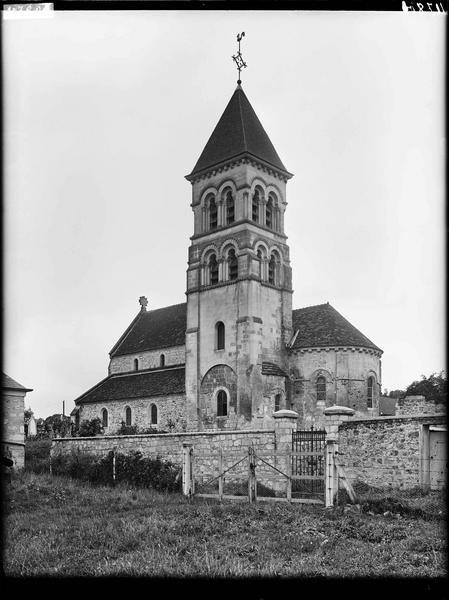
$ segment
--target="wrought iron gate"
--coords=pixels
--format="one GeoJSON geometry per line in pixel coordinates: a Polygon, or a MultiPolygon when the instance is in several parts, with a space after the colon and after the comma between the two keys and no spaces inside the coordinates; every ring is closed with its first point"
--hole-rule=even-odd
{"type": "Polygon", "coordinates": [[[292,432],[292,497],[313,498],[323,498],[325,491],[325,455],[326,431],[323,429],[314,430],[313,425],[310,430],[303,430],[292,432]]]}

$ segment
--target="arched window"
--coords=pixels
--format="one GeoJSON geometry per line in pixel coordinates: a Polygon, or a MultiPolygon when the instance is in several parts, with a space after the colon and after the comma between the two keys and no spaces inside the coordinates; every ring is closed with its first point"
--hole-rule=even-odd
{"type": "Polygon", "coordinates": [[[237,279],[238,275],[238,260],[235,254],[235,250],[234,249],[230,249],[228,253],[228,266],[229,280],[233,280],[237,279]]]}
{"type": "Polygon", "coordinates": [[[317,402],[325,402],[326,400],[326,380],[324,376],[319,376],[316,381],[316,388],[317,402]]]}
{"type": "Polygon", "coordinates": [[[220,390],[217,395],[217,416],[227,416],[227,395],[225,391],[221,390],[220,390]]]}
{"type": "Polygon", "coordinates": [[[259,219],[259,208],[260,194],[258,189],[256,189],[252,198],[252,220],[256,222],[257,223],[259,219]]]}
{"type": "Polygon", "coordinates": [[[103,428],[107,428],[108,426],[108,413],[107,409],[104,408],[102,411],[102,424],[103,428]]]}
{"type": "Polygon", "coordinates": [[[137,358],[135,358],[134,361],[134,370],[136,370],[136,372],[139,368],[139,362],[137,358]]]}
{"type": "Polygon", "coordinates": [[[131,409],[128,405],[125,410],[125,422],[126,426],[131,426],[132,416],[131,409]]]}
{"type": "Polygon", "coordinates": [[[209,283],[212,285],[218,283],[218,265],[215,254],[212,254],[209,259],[209,283]]]}
{"type": "Polygon", "coordinates": [[[165,365],[165,356],[166,355],[162,354],[160,356],[160,367],[164,367],[165,365]]]}
{"type": "Polygon", "coordinates": [[[216,203],[214,198],[212,197],[209,202],[209,230],[213,230],[217,228],[217,217],[218,213],[216,203]]]}
{"type": "Polygon", "coordinates": [[[268,267],[268,281],[269,283],[274,285],[275,283],[276,262],[274,254],[271,254],[271,255],[268,267]]]}
{"type": "Polygon", "coordinates": [[[368,378],[367,393],[367,408],[373,408],[374,387],[374,376],[373,378],[372,376],[368,378]]]}
{"type": "Polygon", "coordinates": [[[280,394],[276,394],[275,397],[275,412],[279,411],[280,410],[281,400],[281,396],[280,394]]]}
{"type": "Polygon", "coordinates": [[[273,227],[273,202],[271,197],[270,197],[266,205],[266,218],[265,223],[268,228],[272,229],[273,227]]]}
{"type": "Polygon", "coordinates": [[[158,413],[157,406],[154,404],[152,404],[150,408],[150,421],[152,425],[157,425],[158,421],[158,413]]]}
{"type": "Polygon", "coordinates": [[[233,223],[235,219],[235,208],[234,199],[231,191],[229,191],[226,196],[226,224],[228,225],[233,223]]]}
{"type": "Polygon", "coordinates": [[[220,350],[225,348],[225,326],[223,322],[220,321],[216,323],[216,350],[220,350]]]}

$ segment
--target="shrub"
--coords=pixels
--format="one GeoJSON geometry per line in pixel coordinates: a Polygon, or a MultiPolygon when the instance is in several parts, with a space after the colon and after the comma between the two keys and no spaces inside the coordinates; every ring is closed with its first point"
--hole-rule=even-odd
{"type": "Polygon", "coordinates": [[[138,434],[138,426],[136,425],[126,425],[124,421],[122,421],[121,424],[120,428],[117,430],[116,435],[134,435],[138,434]]]}
{"type": "Polygon", "coordinates": [[[152,427],[140,429],[137,425],[128,426],[122,420],[120,428],[116,431],[115,435],[127,435],[150,434],[157,434],[166,433],[166,431],[157,429],[152,427]]]}
{"type": "Polygon", "coordinates": [[[78,433],[79,437],[92,437],[103,434],[104,431],[102,425],[101,419],[99,417],[89,420],[83,420],[80,426],[78,433]]]}
{"type": "Polygon", "coordinates": [[[49,472],[51,439],[35,439],[27,439],[25,445],[25,470],[37,473],[42,473],[49,472]]]}
{"type": "MultiPolygon", "coordinates": [[[[181,469],[169,461],[164,461],[159,457],[153,458],[143,457],[139,451],[134,451],[129,454],[116,454],[116,483],[124,483],[136,487],[150,487],[159,491],[167,492],[180,491],[181,485],[181,469]]],[[[107,455],[101,458],[92,455],[75,452],[69,455],[56,456],[52,462],[52,470],[55,475],[67,476],[84,481],[89,481],[95,484],[111,485],[113,480],[112,473],[113,452],[111,450],[107,455]]]]}

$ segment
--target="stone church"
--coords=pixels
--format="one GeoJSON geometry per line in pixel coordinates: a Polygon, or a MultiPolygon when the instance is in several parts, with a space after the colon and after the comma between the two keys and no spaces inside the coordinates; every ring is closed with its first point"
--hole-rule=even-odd
{"type": "Polygon", "coordinates": [[[73,414],[76,421],[101,417],[105,434],[113,435],[122,423],[169,432],[217,429],[272,428],[274,412],[284,408],[296,410],[302,427],[321,426],[324,408],[336,404],[351,407],[360,415],[377,414],[381,383],[381,350],[328,303],[292,310],[292,270],[284,225],[287,205],[286,184],[292,176],[281,160],[239,83],[191,173],[185,177],[192,184],[193,233],[188,251],[186,302],[148,311],[146,297],[140,297],[140,310],[110,352],[108,376],[76,399],[73,414]]]}

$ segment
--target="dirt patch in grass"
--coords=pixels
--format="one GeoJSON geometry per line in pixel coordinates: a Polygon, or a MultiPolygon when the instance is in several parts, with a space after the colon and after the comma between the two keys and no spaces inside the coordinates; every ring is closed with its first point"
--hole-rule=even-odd
{"type": "MultiPolygon", "coordinates": [[[[190,501],[180,495],[118,487],[114,489],[86,484],[66,479],[25,473],[12,481],[4,496],[5,534],[4,570],[7,575],[24,576],[62,575],[66,576],[131,575],[137,576],[206,577],[290,576],[365,577],[397,575],[415,577],[440,577],[446,574],[446,544],[444,522],[440,519],[428,519],[423,516],[405,514],[398,517],[385,516],[381,513],[370,514],[354,507],[345,512],[345,506],[329,509],[313,506],[266,503],[248,504],[194,499],[190,501]]],[[[442,496],[434,493],[432,502],[420,507],[437,506],[443,502],[442,496]]]]}

